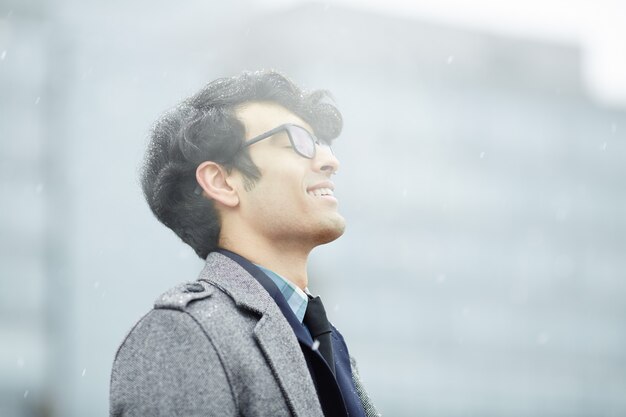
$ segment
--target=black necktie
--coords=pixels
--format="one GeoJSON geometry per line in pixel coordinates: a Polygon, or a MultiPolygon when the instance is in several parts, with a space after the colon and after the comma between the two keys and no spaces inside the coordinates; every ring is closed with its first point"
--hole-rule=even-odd
{"type": "Polygon", "coordinates": [[[307,307],[303,321],[309,330],[315,342],[315,341],[319,342],[318,350],[324,358],[334,375],[335,374],[335,370],[333,353],[331,341],[331,328],[326,315],[324,307],[320,298],[318,297],[313,298],[309,296],[307,307]]]}

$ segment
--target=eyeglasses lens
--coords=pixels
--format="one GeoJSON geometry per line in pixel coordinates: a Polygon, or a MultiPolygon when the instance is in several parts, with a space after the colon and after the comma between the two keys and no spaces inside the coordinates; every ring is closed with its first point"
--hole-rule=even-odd
{"type": "Polygon", "coordinates": [[[307,130],[304,129],[297,126],[291,126],[289,130],[294,146],[298,153],[307,158],[313,158],[315,154],[315,144],[313,139],[307,130]]]}

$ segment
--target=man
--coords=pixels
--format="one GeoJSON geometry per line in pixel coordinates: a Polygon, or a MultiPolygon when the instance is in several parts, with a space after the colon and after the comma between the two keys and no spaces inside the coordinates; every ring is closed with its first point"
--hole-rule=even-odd
{"type": "Polygon", "coordinates": [[[114,416],[370,416],[378,415],[363,388],[342,336],[327,320],[320,300],[308,293],[307,259],[313,247],[333,241],[344,233],[345,221],[338,211],[331,178],[340,165],[329,145],[341,132],[342,117],[323,91],[305,93],[284,76],[272,71],[241,74],[236,77],[216,80],[163,117],[154,128],[142,178],[143,191],[155,216],[195,250],[207,262],[197,281],[175,287],[157,300],[153,309],[136,324],[119,348],[112,369],[110,414],[114,416]]]}

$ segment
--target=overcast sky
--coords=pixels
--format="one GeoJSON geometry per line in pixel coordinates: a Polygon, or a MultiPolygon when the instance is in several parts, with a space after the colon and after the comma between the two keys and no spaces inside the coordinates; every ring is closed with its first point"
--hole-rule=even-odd
{"type": "MultiPolygon", "coordinates": [[[[520,1],[502,0],[326,0],[326,4],[380,12],[388,15],[430,20],[512,36],[580,44],[583,51],[583,77],[588,91],[597,99],[606,103],[626,107],[626,0],[526,0],[520,1]]],[[[310,2],[306,0],[261,0],[268,7],[285,7],[293,4],[310,2]]]]}

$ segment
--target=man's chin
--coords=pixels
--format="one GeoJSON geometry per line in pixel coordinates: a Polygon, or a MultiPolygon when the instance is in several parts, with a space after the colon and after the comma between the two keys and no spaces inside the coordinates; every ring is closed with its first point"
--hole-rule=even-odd
{"type": "Polygon", "coordinates": [[[318,238],[319,245],[329,243],[337,239],[343,235],[346,227],[345,219],[338,214],[336,218],[335,218],[320,231],[318,238]]]}

